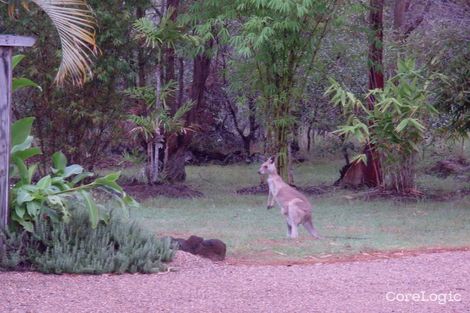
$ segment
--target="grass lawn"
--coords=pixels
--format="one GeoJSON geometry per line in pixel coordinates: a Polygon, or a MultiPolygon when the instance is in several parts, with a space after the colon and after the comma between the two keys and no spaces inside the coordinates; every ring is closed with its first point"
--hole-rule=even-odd
{"type": "MultiPolygon", "coordinates": [[[[301,227],[298,240],[289,240],[286,235],[286,226],[278,208],[266,210],[266,196],[238,195],[234,192],[237,188],[258,184],[257,165],[211,166],[187,167],[188,179],[187,184],[204,193],[206,197],[195,199],[173,199],[160,197],[143,201],[141,208],[131,211],[131,216],[160,236],[186,237],[193,234],[208,238],[218,238],[227,243],[229,257],[242,260],[257,261],[264,261],[288,259],[298,260],[314,257],[326,258],[332,256],[357,254],[363,252],[446,247],[470,247],[470,197],[444,202],[398,202],[391,200],[376,200],[372,201],[348,200],[342,196],[354,191],[341,190],[310,198],[314,206],[314,223],[324,240],[312,240],[305,230],[301,227]]],[[[300,165],[295,169],[296,185],[306,185],[331,184],[337,176],[338,169],[341,165],[341,161],[317,161],[300,165]]],[[[424,175],[419,180],[423,188],[450,190],[459,183],[451,178],[444,180],[424,175]]],[[[132,174],[132,169],[128,169],[128,175],[132,174]]]]}

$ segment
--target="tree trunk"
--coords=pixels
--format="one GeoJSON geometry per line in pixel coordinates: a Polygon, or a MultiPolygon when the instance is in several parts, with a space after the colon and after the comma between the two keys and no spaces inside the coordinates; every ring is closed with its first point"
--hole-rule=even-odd
{"type": "Polygon", "coordinates": [[[311,125],[309,125],[307,131],[307,151],[310,152],[311,150],[312,134],[311,136],[312,129],[311,125]]]}
{"type": "Polygon", "coordinates": [[[178,94],[177,103],[178,107],[181,107],[183,105],[184,95],[184,86],[185,88],[184,81],[184,72],[185,74],[184,67],[184,58],[180,57],[182,58],[179,58],[179,67],[178,72],[179,70],[178,77],[178,94]]]}
{"type": "MultiPolygon", "coordinates": [[[[188,113],[187,112],[185,126],[196,125],[200,130],[206,124],[211,123],[211,119],[205,107],[204,99],[205,85],[210,72],[210,68],[211,58],[204,54],[200,54],[194,58],[193,73],[193,78],[190,93],[190,98],[193,102],[193,107],[188,113]]],[[[173,182],[183,181],[186,179],[185,164],[186,153],[194,132],[187,132],[185,135],[171,136],[168,143],[168,160],[166,165],[165,163],[165,176],[168,181],[173,182]]],[[[210,42],[208,48],[212,48],[212,42],[210,42]]]]}
{"type": "Polygon", "coordinates": [[[246,157],[248,157],[248,159],[251,155],[251,145],[252,137],[250,133],[248,136],[243,136],[241,137],[243,142],[244,149],[246,157]]]}
{"type": "MultiPolygon", "coordinates": [[[[137,86],[141,87],[145,87],[146,85],[146,74],[145,70],[146,64],[146,60],[144,54],[144,50],[142,49],[137,49],[137,56],[138,70],[138,74],[137,78],[138,78],[137,86]]],[[[145,16],[145,13],[142,7],[138,6],[136,10],[136,15],[137,19],[139,19],[145,16]]]]}
{"type": "MultiPolygon", "coordinates": [[[[383,63],[383,20],[384,0],[370,0],[370,16],[369,14],[371,35],[369,37],[369,49],[368,53],[369,73],[369,90],[378,88],[382,90],[384,86],[383,63]]],[[[373,110],[375,99],[369,97],[369,108],[373,110]]]]}
{"type": "MultiPolygon", "coordinates": [[[[383,58],[383,20],[384,0],[370,0],[370,16],[369,14],[371,35],[369,38],[369,50],[368,54],[369,72],[369,82],[368,84],[369,90],[376,89],[384,89],[383,58]]],[[[367,186],[372,187],[381,186],[383,182],[382,167],[381,169],[380,157],[373,145],[369,144],[363,149],[367,157],[367,163],[364,169],[364,181],[367,186]]],[[[368,100],[369,109],[373,109],[376,101],[372,95],[368,100]]]]}
{"type": "Polygon", "coordinates": [[[154,165],[153,161],[154,157],[153,155],[154,151],[153,146],[151,141],[147,142],[147,163],[146,170],[145,172],[148,184],[151,185],[152,183],[152,177],[154,170],[153,165],[154,165]]]}
{"type": "MultiPolygon", "coordinates": [[[[165,84],[175,80],[175,49],[172,47],[166,47],[164,59],[165,59],[165,84]]],[[[179,109],[178,103],[176,100],[176,94],[171,93],[166,97],[166,102],[170,111],[172,115],[179,109]]],[[[172,9],[172,13],[170,17],[171,20],[175,21],[178,15],[179,0],[168,0],[167,5],[167,12],[172,9]]]]}
{"type": "MultiPolygon", "coordinates": [[[[274,123],[275,145],[275,150],[278,154],[277,159],[277,166],[278,174],[282,177],[284,181],[290,183],[289,170],[288,172],[289,160],[289,128],[282,123],[274,123]]],[[[282,99],[277,103],[278,109],[277,107],[276,119],[279,121],[285,119],[289,113],[289,105],[286,99],[282,99]]]]}

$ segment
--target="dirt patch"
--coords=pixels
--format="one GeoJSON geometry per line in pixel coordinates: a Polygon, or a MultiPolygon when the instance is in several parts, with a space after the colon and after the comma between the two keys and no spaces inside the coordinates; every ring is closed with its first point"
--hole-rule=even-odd
{"type": "Polygon", "coordinates": [[[427,174],[435,175],[442,178],[446,178],[450,175],[457,175],[462,176],[470,174],[470,164],[465,158],[461,157],[454,157],[447,159],[438,161],[435,165],[427,170],[427,174]]]}
{"type": "Polygon", "coordinates": [[[162,196],[173,198],[195,198],[205,196],[200,192],[191,188],[186,185],[180,184],[175,185],[171,184],[150,185],[146,184],[130,184],[128,185],[123,185],[124,190],[133,197],[140,201],[155,197],[162,196]]]}
{"type": "Polygon", "coordinates": [[[236,255],[226,259],[225,263],[230,265],[241,266],[247,265],[252,266],[282,266],[303,265],[322,264],[343,263],[367,261],[371,261],[383,259],[391,259],[437,253],[453,252],[470,251],[470,247],[458,247],[454,248],[438,247],[429,247],[427,248],[423,248],[404,250],[376,251],[372,250],[350,255],[342,255],[327,254],[315,256],[307,256],[302,259],[291,259],[288,257],[281,258],[286,255],[272,251],[264,251],[259,253],[255,256],[251,255],[238,256],[236,255]]]}
{"type": "MultiPolygon", "coordinates": [[[[321,195],[335,190],[336,188],[335,186],[323,185],[317,186],[292,186],[301,192],[308,195],[321,195]]],[[[267,194],[269,190],[268,184],[264,183],[258,185],[246,187],[236,190],[237,194],[247,195],[260,194],[267,194]]]]}

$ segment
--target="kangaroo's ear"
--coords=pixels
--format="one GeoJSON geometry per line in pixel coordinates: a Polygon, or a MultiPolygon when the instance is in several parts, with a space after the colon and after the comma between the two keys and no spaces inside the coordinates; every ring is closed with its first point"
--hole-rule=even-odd
{"type": "Polygon", "coordinates": [[[275,163],[276,159],[276,156],[272,156],[269,158],[269,162],[271,163],[275,163]]]}

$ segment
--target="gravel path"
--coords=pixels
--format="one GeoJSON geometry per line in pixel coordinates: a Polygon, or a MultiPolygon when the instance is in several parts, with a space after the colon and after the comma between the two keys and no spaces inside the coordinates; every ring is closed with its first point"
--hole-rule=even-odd
{"type": "Polygon", "coordinates": [[[427,254],[405,258],[359,262],[287,266],[235,266],[216,264],[180,253],[175,263],[179,271],[153,275],[113,275],[91,276],[67,275],[44,275],[36,273],[0,273],[0,312],[178,312],[336,312],[470,312],[470,251],[427,254]],[[436,294],[448,294],[437,296],[446,304],[440,304],[436,301],[404,302],[386,300],[387,292],[390,298],[402,300],[402,294],[425,292],[423,300],[433,300],[436,294]]]}

